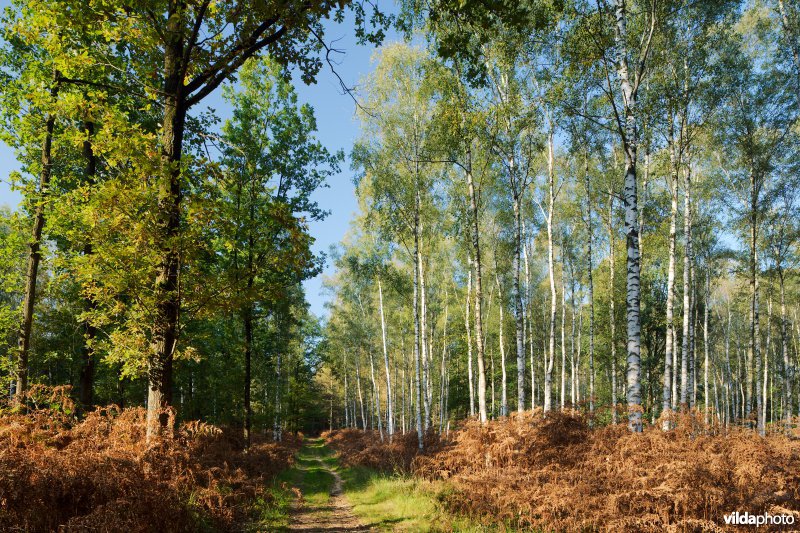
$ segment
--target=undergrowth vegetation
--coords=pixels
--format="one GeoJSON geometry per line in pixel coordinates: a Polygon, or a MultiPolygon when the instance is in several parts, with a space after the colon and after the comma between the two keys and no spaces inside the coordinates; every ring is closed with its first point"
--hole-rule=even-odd
{"type": "Polygon", "coordinates": [[[327,441],[346,462],[391,471],[405,471],[426,479],[445,481],[448,487],[440,496],[448,509],[488,523],[500,523],[523,529],[571,531],[590,530],[625,531],[726,531],[723,515],[735,511],[755,513],[791,513],[800,523],[800,441],[775,434],[761,439],[754,432],[735,428],[723,433],[703,425],[700,417],[686,415],[677,420],[675,429],[665,432],[653,426],[642,434],[633,434],[622,425],[593,428],[578,414],[551,412],[546,417],[539,410],[490,422],[484,427],[472,420],[440,442],[432,434],[427,437],[425,453],[418,453],[416,434],[395,436],[391,443],[370,432],[343,430],[326,434],[327,441]]]}
{"type": "Polygon", "coordinates": [[[274,493],[268,485],[276,474],[290,465],[300,441],[287,434],[285,442],[275,443],[256,437],[246,451],[240,433],[195,421],[181,424],[169,435],[150,443],[145,442],[145,412],[143,408],[119,409],[115,407],[99,408],[80,420],[76,419],[67,396],[59,397],[56,390],[46,407],[24,414],[0,414],[0,524],[13,524],[20,531],[89,531],[165,532],[245,530],[273,505],[274,493]]]}

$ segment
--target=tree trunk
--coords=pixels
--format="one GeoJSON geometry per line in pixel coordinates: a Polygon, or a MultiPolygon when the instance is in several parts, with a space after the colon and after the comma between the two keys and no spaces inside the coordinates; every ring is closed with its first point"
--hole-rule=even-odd
{"type": "Polygon", "coordinates": [[[555,326],[557,306],[557,295],[555,285],[555,279],[553,233],[553,215],[555,194],[554,173],[554,152],[553,131],[552,124],[548,132],[548,210],[546,214],[546,220],[550,297],[549,350],[547,356],[545,372],[544,403],[544,413],[551,411],[552,395],[552,376],[555,358],[555,326]]]}
{"type": "MultiPolygon", "coordinates": [[[[690,301],[691,320],[689,324],[689,409],[694,409],[697,404],[697,338],[695,335],[698,320],[697,313],[697,281],[694,270],[694,259],[689,265],[689,274],[691,281],[692,294],[690,301]]],[[[693,226],[689,225],[690,231],[693,226]]]]}
{"type": "Polygon", "coordinates": [[[522,296],[520,284],[522,241],[520,198],[516,193],[513,200],[514,216],[514,232],[515,246],[513,262],[513,294],[515,318],[515,333],[517,364],[517,411],[521,413],[525,407],[525,355],[524,332],[524,316],[522,296]]]}
{"type": "Polygon", "coordinates": [[[595,381],[594,358],[594,304],[593,281],[593,261],[592,254],[593,236],[591,187],[589,175],[589,161],[587,155],[585,161],[584,185],[586,190],[587,206],[587,267],[588,287],[589,321],[589,403],[590,421],[594,415],[595,399],[594,385],[595,381]]]}
{"type": "Polygon", "coordinates": [[[669,415],[673,400],[672,395],[673,365],[675,338],[674,317],[675,283],[676,249],[677,209],[678,195],[678,175],[679,171],[676,142],[673,133],[670,144],[670,159],[671,165],[669,182],[670,202],[669,250],[666,307],[666,329],[662,408],[662,416],[665,415],[662,429],[668,430],[670,426],[669,415]]]}
{"type": "MultiPolygon", "coordinates": [[[[471,211],[472,243],[475,266],[475,328],[478,374],[478,395],[479,419],[482,425],[487,422],[486,398],[486,381],[482,317],[482,271],[480,247],[479,212],[477,195],[475,189],[471,168],[471,163],[468,163],[466,174],[471,211]]],[[[471,160],[471,151],[468,156],[471,160]]]]}
{"type": "Polygon", "coordinates": [[[368,353],[370,365],[370,373],[373,395],[373,403],[375,420],[377,421],[377,425],[381,441],[384,441],[382,417],[380,409],[380,393],[375,375],[375,366],[371,348],[369,348],[368,353]]]}
{"type": "Polygon", "coordinates": [[[528,316],[527,321],[530,364],[531,386],[531,409],[535,409],[536,393],[536,383],[535,376],[534,355],[533,324],[533,318],[530,275],[529,271],[527,235],[523,220],[522,225],[522,229],[525,239],[525,243],[522,248],[525,271],[525,275],[527,311],[528,316]]]}
{"type": "Polygon", "coordinates": [[[683,270],[683,318],[681,364],[681,384],[680,403],[683,410],[688,408],[690,388],[690,369],[689,365],[691,308],[691,290],[690,281],[692,254],[691,225],[691,185],[689,172],[685,170],[683,179],[684,189],[684,225],[685,247],[683,270]]]}
{"type": "Polygon", "coordinates": [[[617,369],[616,336],[615,297],[614,284],[616,260],[615,247],[614,222],[613,214],[614,206],[614,195],[612,189],[609,187],[608,196],[609,201],[608,220],[609,242],[609,316],[610,338],[611,385],[612,392],[611,403],[612,424],[618,423],[617,412],[617,369]]]}
{"type": "Polygon", "coordinates": [[[763,357],[764,362],[763,369],[763,374],[762,395],[763,399],[762,404],[762,417],[766,425],[766,422],[768,385],[768,368],[769,355],[771,351],[772,299],[770,295],[768,302],[768,310],[766,326],[766,342],[763,357]]]}
{"type": "MultiPolygon", "coordinates": [[[[571,406],[574,410],[576,403],[576,388],[577,368],[576,341],[576,303],[575,299],[576,285],[573,263],[570,261],[570,267],[571,289],[570,297],[571,313],[571,334],[570,377],[570,400],[571,406]]],[[[580,346],[578,345],[577,350],[580,351],[580,346]]]]}
{"type": "Polygon", "coordinates": [[[781,351],[783,363],[783,377],[785,412],[784,411],[785,423],[785,427],[787,434],[791,431],[792,414],[791,413],[791,379],[790,374],[791,370],[788,347],[787,328],[787,320],[785,294],[785,275],[782,267],[778,266],[778,271],[780,295],[781,317],[780,315],[781,333],[781,351]]]}
{"type": "Polygon", "coordinates": [[[475,404],[474,383],[472,357],[473,357],[470,320],[470,308],[472,288],[472,261],[470,257],[468,260],[468,279],[465,306],[465,324],[467,347],[467,363],[468,379],[469,407],[470,417],[475,416],[475,404]]]}
{"type": "Polygon", "coordinates": [[[449,310],[447,294],[445,290],[445,308],[442,349],[442,353],[440,375],[440,383],[439,420],[440,424],[439,433],[443,432],[445,425],[447,416],[446,411],[446,398],[447,376],[447,326],[449,310]]]}
{"type": "MultiPolygon", "coordinates": [[[[426,431],[431,425],[430,410],[430,367],[429,360],[430,350],[428,344],[427,323],[426,289],[425,282],[421,246],[418,246],[417,251],[418,270],[419,274],[420,320],[421,341],[420,339],[421,352],[423,389],[423,404],[424,412],[423,427],[426,431]]],[[[421,237],[422,227],[420,222],[418,232],[421,237]]]]}
{"type": "MultiPolygon", "coordinates": [[[[49,188],[52,171],[52,144],[56,118],[55,113],[48,113],[45,123],[45,133],[41,151],[41,163],[40,178],[34,210],[33,223],[30,240],[28,244],[28,252],[25,287],[22,305],[22,318],[18,341],[18,356],[16,368],[16,386],[14,400],[14,410],[24,410],[28,386],[28,363],[39,266],[41,259],[41,245],[42,233],[45,221],[45,208],[49,194],[49,188]]],[[[51,97],[54,102],[58,96],[59,84],[55,80],[51,93],[51,97]]],[[[53,76],[56,80],[59,76],[56,72],[53,76]]]]}
{"type": "MultiPolygon", "coordinates": [[[[276,367],[275,374],[276,378],[275,385],[275,400],[273,426],[273,439],[276,443],[282,441],[281,412],[281,377],[282,353],[280,348],[277,353],[276,367]]],[[[360,379],[359,382],[359,390],[358,388],[359,398],[361,401],[360,379]]],[[[362,409],[362,421],[363,419],[363,399],[361,403],[362,409]]],[[[356,370],[358,371],[358,366],[356,366],[356,370]]]]}
{"type": "MultiPolygon", "coordinates": [[[[362,421],[362,429],[365,430],[367,429],[367,421],[361,384],[360,373],[360,359],[358,356],[358,351],[356,348],[354,351],[355,357],[356,385],[361,417],[362,421]]],[[[277,377],[280,377],[279,373],[277,377]]],[[[356,425],[357,427],[357,420],[356,425]]]]}
{"type": "MultiPolygon", "coordinates": [[[[756,398],[757,428],[760,435],[764,436],[765,430],[762,408],[761,379],[760,375],[761,361],[758,294],[759,290],[757,254],[759,187],[755,174],[751,172],[750,178],[751,194],[750,217],[750,271],[751,305],[750,343],[749,350],[748,379],[748,392],[753,391],[753,374],[756,375],[755,394],[756,398]],[[755,371],[753,372],[749,362],[755,362],[755,371]]],[[[752,409],[751,402],[748,402],[748,409],[752,409]]]]}
{"type": "Polygon", "coordinates": [[[500,416],[504,417],[508,415],[507,380],[506,358],[503,333],[504,317],[504,304],[502,291],[496,266],[495,271],[495,278],[498,292],[499,322],[499,349],[501,357],[501,373],[502,377],[501,392],[501,397],[500,416]]]}
{"type": "Polygon", "coordinates": [[[734,386],[734,382],[731,368],[730,357],[730,348],[731,324],[732,316],[730,306],[730,300],[727,301],[727,323],[725,339],[725,359],[727,379],[726,388],[726,394],[731,397],[729,401],[730,407],[729,420],[735,420],[736,416],[736,396],[734,386]]]}
{"type": "Polygon", "coordinates": [[[561,365],[560,388],[560,409],[563,411],[565,407],[566,395],[566,339],[565,335],[566,325],[566,271],[565,267],[566,263],[564,259],[564,243],[562,237],[562,265],[561,288],[562,295],[561,304],[562,311],[561,316],[561,365]]]}
{"type": "Polygon", "coordinates": [[[350,415],[350,411],[348,389],[348,381],[347,376],[348,374],[346,350],[344,350],[342,355],[343,359],[344,397],[345,421],[345,427],[351,427],[350,415]]]}
{"type": "Polygon", "coordinates": [[[170,13],[168,19],[165,40],[164,86],[163,91],[165,102],[161,135],[163,174],[159,181],[158,215],[155,244],[161,255],[154,288],[155,313],[151,343],[151,352],[148,359],[147,439],[160,435],[168,423],[168,414],[163,410],[172,404],[172,362],[177,340],[177,329],[180,307],[179,282],[180,259],[177,238],[180,230],[182,193],[180,179],[180,163],[187,108],[184,93],[182,59],[184,48],[181,13],[170,13]]]}
{"type": "Polygon", "coordinates": [[[387,338],[384,311],[381,280],[378,278],[378,286],[382,339],[382,343],[386,376],[387,390],[387,431],[391,442],[394,432],[394,416],[392,396],[392,390],[389,359],[387,345],[387,338]]]}
{"type": "MultiPolygon", "coordinates": [[[[244,430],[245,444],[249,449],[251,441],[251,422],[252,418],[251,395],[251,367],[253,336],[253,328],[252,307],[248,303],[243,315],[244,329],[244,358],[245,366],[244,389],[244,430]]],[[[248,281],[248,287],[252,287],[252,276],[248,281]]]]}
{"type": "Polygon", "coordinates": [[[709,331],[708,316],[710,300],[710,273],[707,266],[706,271],[706,283],[705,292],[703,332],[704,340],[704,387],[703,391],[705,418],[706,425],[710,423],[709,416],[709,403],[708,399],[709,389],[708,390],[709,382],[709,331]]]}
{"type": "Polygon", "coordinates": [[[419,192],[418,173],[417,174],[417,189],[415,199],[414,222],[414,258],[415,269],[413,289],[414,321],[414,333],[415,337],[414,350],[415,378],[415,397],[416,425],[418,437],[418,446],[421,451],[423,448],[423,429],[421,407],[422,398],[420,369],[421,365],[420,357],[422,349],[420,316],[419,301],[419,287],[420,277],[419,266],[420,262],[419,257],[420,225],[420,205],[421,201],[419,192]]]}
{"type": "Polygon", "coordinates": [[[627,38],[625,4],[624,0],[615,0],[615,13],[616,23],[615,42],[617,50],[618,75],[624,104],[625,125],[624,130],[625,171],[624,188],[625,212],[625,227],[627,254],[626,305],[627,337],[627,395],[629,426],[632,432],[642,432],[640,369],[641,327],[640,316],[640,280],[638,210],[636,167],[637,156],[636,93],[629,79],[627,55],[627,38]]]}

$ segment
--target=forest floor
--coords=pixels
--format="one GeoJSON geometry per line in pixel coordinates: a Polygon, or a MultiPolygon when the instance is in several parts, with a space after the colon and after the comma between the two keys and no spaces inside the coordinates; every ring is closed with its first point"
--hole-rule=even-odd
{"type": "Polygon", "coordinates": [[[353,512],[352,507],[343,495],[343,481],[338,471],[338,462],[325,447],[321,440],[314,439],[307,442],[297,455],[295,465],[286,475],[293,477],[296,498],[293,504],[290,515],[289,531],[320,532],[338,532],[371,531],[371,527],[362,525],[353,512]]]}
{"type": "Polygon", "coordinates": [[[279,503],[271,517],[266,517],[261,527],[267,527],[269,531],[336,532],[387,531],[475,531],[477,530],[447,515],[438,504],[435,487],[431,483],[406,476],[387,474],[363,466],[343,467],[332,450],[326,446],[323,439],[308,439],[296,456],[294,465],[278,477],[274,490],[275,500],[279,503]]]}
{"type": "MultiPolygon", "coordinates": [[[[538,410],[481,424],[476,420],[467,420],[444,436],[431,431],[424,435],[424,451],[420,452],[417,432],[396,434],[390,441],[375,431],[344,429],[324,433],[325,442],[348,471],[385,472],[376,482],[408,483],[435,504],[431,530],[460,531],[545,531],[717,532],[742,530],[729,522],[732,513],[777,517],[789,524],[800,523],[800,440],[783,434],[783,428],[774,428],[764,439],[752,430],[738,427],[725,428],[704,423],[702,412],[683,413],[671,419],[674,429],[664,432],[657,423],[638,433],[631,433],[624,423],[593,428],[579,412],[543,412],[538,410]]],[[[356,497],[349,498],[355,509],[359,513],[356,497]]]]}

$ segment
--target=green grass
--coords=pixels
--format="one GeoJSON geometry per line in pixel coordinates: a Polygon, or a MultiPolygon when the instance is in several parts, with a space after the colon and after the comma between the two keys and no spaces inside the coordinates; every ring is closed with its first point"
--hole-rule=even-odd
{"type": "Polygon", "coordinates": [[[481,526],[464,518],[456,517],[444,510],[440,502],[440,496],[449,488],[444,482],[434,483],[406,476],[387,474],[363,467],[343,468],[331,450],[326,447],[321,439],[309,439],[298,453],[293,467],[279,475],[270,489],[272,500],[256,506],[260,512],[258,530],[283,531],[290,525],[292,507],[295,497],[290,487],[299,487],[307,506],[325,509],[330,499],[329,495],[335,479],[330,471],[335,471],[342,477],[344,494],[362,524],[384,531],[403,531],[436,532],[440,531],[471,532],[501,531],[496,527],[481,526]]]}
{"type": "Polygon", "coordinates": [[[296,456],[294,466],[278,475],[269,491],[272,501],[259,501],[256,506],[258,517],[258,530],[280,531],[286,529],[290,524],[292,506],[296,497],[290,487],[296,487],[301,491],[303,498],[307,505],[315,507],[325,507],[330,499],[329,493],[334,482],[334,476],[316,460],[321,459],[327,465],[331,459],[335,465],[336,460],[324,446],[321,441],[311,440],[306,443],[296,456]]]}
{"type": "Polygon", "coordinates": [[[255,531],[263,531],[266,529],[270,531],[276,531],[285,530],[290,525],[290,517],[291,507],[294,500],[294,494],[287,488],[282,487],[279,483],[274,483],[268,492],[270,497],[266,499],[262,498],[257,499],[253,507],[255,522],[250,530],[255,531]]]}
{"type": "Polygon", "coordinates": [[[378,529],[390,531],[410,531],[433,532],[439,531],[480,532],[497,530],[475,524],[463,518],[456,517],[446,512],[439,502],[438,494],[447,489],[444,484],[437,484],[404,476],[381,473],[364,467],[355,467],[340,470],[344,483],[344,493],[353,508],[354,513],[362,522],[378,529]]]}

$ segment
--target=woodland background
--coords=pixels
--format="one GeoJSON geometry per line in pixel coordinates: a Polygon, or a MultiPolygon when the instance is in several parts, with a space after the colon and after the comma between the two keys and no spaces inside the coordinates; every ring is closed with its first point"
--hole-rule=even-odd
{"type": "Polygon", "coordinates": [[[103,467],[91,482],[63,473],[99,458],[122,479],[150,481],[144,496],[173,505],[166,528],[190,527],[199,520],[227,528],[253,513],[253,502],[274,503],[257,480],[270,478],[291,463],[299,432],[346,429],[327,436],[344,461],[451,481],[458,490],[497,489],[470,508],[467,495],[446,499],[454,509],[525,527],[594,528],[601,522],[626,527],[711,527],[727,504],[797,512],[797,419],[800,414],[800,323],[798,315],[800,4],[793,0],[731,0],[402,2],[388,7],[365,2],[18,1],[5,11],[0,26],[0,133],[22,167],[10,177],[25,199],[18,210],[0,210],[0,362],[7,469],[0,514],[33,530],[105,519],[133,527],[133,484],[102,500],[103,467]],[[299,102],[292,78],[313,84],[321,69],[336,69],[336,46],[323,29],[349,16],[359,44],[375,47],[374,68],[357,86],[340,88],[353,99],[362,134],[348,153],[328,150],[317,138],[314,109],[299,102]],[[328,254],[337,271],[325,280],[330,304],[323,318],[309,312],[302,282],[319,274],[326,258],[313,253],[309,224],[328,215],[313,199],[330,177],[350,165],[360,206],[345,240],[328,254]],[[553,500],[574,499],[562,484],[602,456],[628,479],[595,470],[583,506],[552,514],[531,507],[512,517],[506,489],[541,479],[553,500]],[[35,522],[26,491],[54,482],[31,479],[44,460],[69,502],[52,523],[35,522]],[[233,111],[224,118],[202,104],[218,90],[233,111]],[[678,495],[691,485],[721,492],[682,501],[678,495]],[[606,517],[597,510],[599,490],[617,493],[606,517]],[[742,471],[722,457],[753,459],[742,471]],[[648,505],[623,508],[630,493],[648,505]],[[208,500],[183,505],[199,489],[208,500]],[[386,43],[389,30],[406,38],[386,43]]]}

